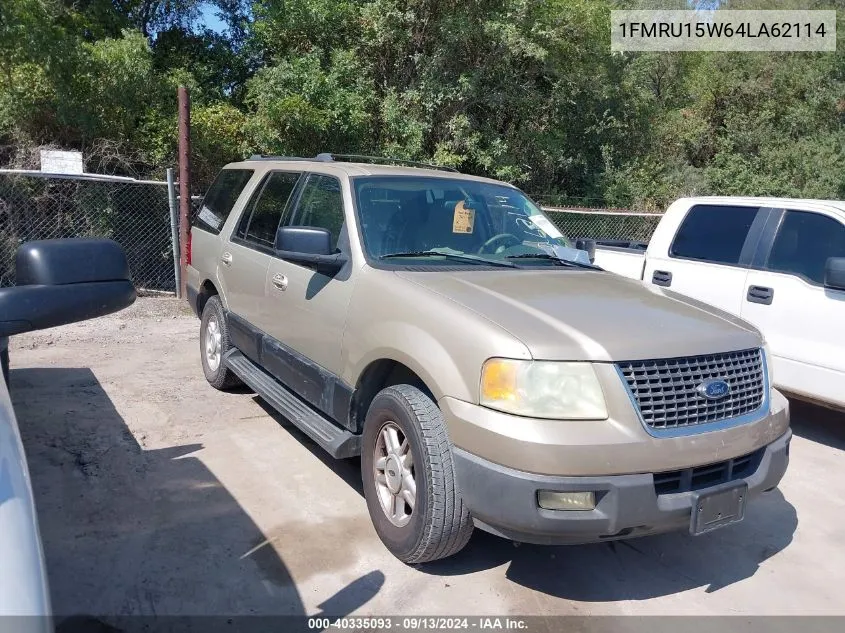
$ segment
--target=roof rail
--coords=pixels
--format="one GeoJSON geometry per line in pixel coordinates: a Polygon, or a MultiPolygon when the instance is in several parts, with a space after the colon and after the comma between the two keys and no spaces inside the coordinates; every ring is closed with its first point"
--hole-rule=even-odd
{"type": "Polygon", "coordinates": [[[353,162],[368,163],[388,165],[397,165],[431,169],[452,172],[458,172],[458,170],[451,167],[397,158],[379,157],[363,155],[349,154],[321,153],[312,158],[291,156],[281,156],[254,154],[248,160],[267,160],[304,161],[327,162],[353,162]]]}
{"type": "Polygon", "coordinates": [[[379,164],[390,165],[398,165],[432,169],[453,172],[459,171],[450,167],[409,160],[404,159],[351,154],[343,154],[321,153],[316,156],[314,160],[325,162],[337,161],[340,162],[355,162],[379,164]]]}
{"type": "Polygon", "coordinates": [[[291,156],[272,155],[252,154],[248,160],[275,160],[298,161],[311,161],[316,160],[312,158],[291,156]]]}

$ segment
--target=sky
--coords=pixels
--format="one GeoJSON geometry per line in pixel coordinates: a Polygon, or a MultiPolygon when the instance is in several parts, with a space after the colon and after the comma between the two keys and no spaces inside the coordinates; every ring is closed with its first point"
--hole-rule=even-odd
{"type": "Polygon", "coordinates": [[[216,14],[217,9],[208,3],[204,3],[201,7],[201,14],[198,26],[202,27],[206,27],[216,32],[221,33],[225,32],[227,28],[226,24],[219,19],[216,14]]]}

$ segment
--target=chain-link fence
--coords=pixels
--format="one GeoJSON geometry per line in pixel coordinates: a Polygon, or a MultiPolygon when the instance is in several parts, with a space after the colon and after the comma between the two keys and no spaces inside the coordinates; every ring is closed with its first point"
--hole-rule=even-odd
{"type": "MultiPolygon", "coordinates": [[[[14,285],[15,252],[21,243],[33,240],[72,237],[106,237],[116,240],[125,250],[135,285],[140,290],[176,291],[176,284],[167,182],[139,181],[126,178],[93,176],[75,177],[48,176],[36,173],[13,173],[0,171],[0,286],[14,285]]],[[[593,209],[545,206],[545,212],[567,237],[648,242],[662,215],[618,210],[593,209]]]]}
{"type": "Polygon", "coordinates": [[[624,210],[578,209],[555,207],[543,207],[552,222],[569,238],[585,238],[601,240],[621,240],[648,243],[662,215],[641,213],[624,210]]]}
{"type": "Polygon", "coordinates": [[[56,176],[44,177],[37,174],[0,173],[0,286],[14,285],[15,253],[20,244],[32,240],[73,237],[101,237],[113,239],[124,247],[135,286],[140,290],[175,291],[174,262],[167,183],[95,176],[76,178],[56,176]]]}

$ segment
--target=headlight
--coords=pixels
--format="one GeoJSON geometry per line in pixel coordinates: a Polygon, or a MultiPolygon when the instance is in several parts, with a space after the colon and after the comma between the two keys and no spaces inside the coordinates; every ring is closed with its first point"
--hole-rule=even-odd
{"type": "Polygon", "coordinates": [[[592,365],[586,362],[531,361],[493,358],[486,361],[482,369],[480,396],[481,405],[516,415],[540,418],[565,419],[606,419],[608,415],[602,390],[592,365]]]}

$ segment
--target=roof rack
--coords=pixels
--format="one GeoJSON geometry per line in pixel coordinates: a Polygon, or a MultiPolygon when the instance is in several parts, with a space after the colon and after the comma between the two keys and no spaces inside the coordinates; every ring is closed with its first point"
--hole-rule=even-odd
{"type": "Polygon", "coordinates": [[[314,160],[329,162],[333,161],[344,162],[355,162],[379,164],[390,165],[397,165],[431,169],[452,172],[459,171],[450,167],[415,161],[397,158],[381,157],[351,154],[343,154],[321,153],[316,156],[314,160]]]}
{"type": "Polygon", "coordinates": [[[431,169],[452,172],[458,172],[458,170],[450,167],[403,159],[379,157],[364,155],[321,153],[312,158],[289,156],[279,156],[255,154],[251,156],[249,160],[275,160],[298,161],[335,162],[356,162],[389,165],[396,165],[431,169]]]}
{"type": "Polygon", "coordinates": [[[291,156],[271,155],[253,154],[247,159],[252,161],[261,160],[274,160],[297,161],[313,161],[317,159],[313,158],[291,156]]]}

